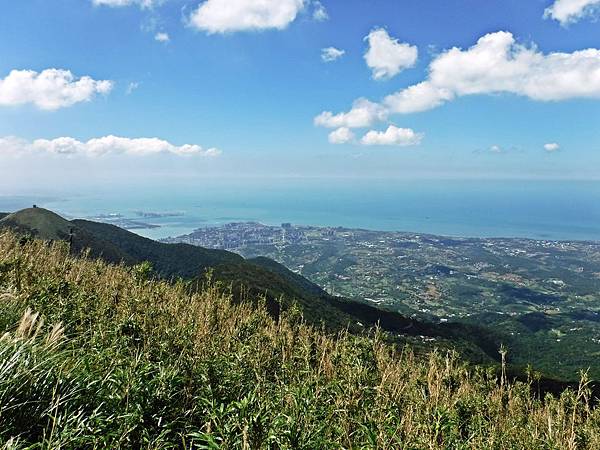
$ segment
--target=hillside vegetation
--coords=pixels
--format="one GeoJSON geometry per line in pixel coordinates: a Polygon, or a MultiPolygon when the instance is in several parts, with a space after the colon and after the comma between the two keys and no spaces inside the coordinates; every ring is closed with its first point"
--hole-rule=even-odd
{"type": "Polygon", "coordinates": [[[184,281],[171,284],[150,278],[147,264],[128,267],[72,256],[65,243],[23,239],[5,230],[0,235],[0,443],[6,448],[207,448],[272,449],[361,448],[420,448],[551,449],[600,448],[600,411],[592,406],[584,378],[579,389],[541,398],[534,396],[535,383],[513,383],[489,370],[465,365],[454,354],[435,352],[417,358],[408,348],[398,349],[385,343],[383,333],[375,330],[368,336],[355,336],[342,332],[331,336],[305,323],[296,307],[288,309],[275,320],[258,301],[238,302],[209,280],[193,293],[184,281]]]}
{"type": "Polygon", "coordinates": [[[366,328],[378,323],[389,332],[388,338],[401,343],[410,343],[416,350],[431,349],[432,338],[436,345],[459,350],[462,356],[472,361],[492,363],[498,358],[497,348],[502,340],[497,334],[477,326],[451,323],[441,324],[419,321],[395,312],[380,310],[376,307],[329,295],[320,287],[271,259],[261,257],[248,259],[227,251],[208,249],[187,244],[167,244],[148,239],[113,225],[84,220],[66,220],[53,212],[42,208],[28,208],[11,214],[0,220],[0,229],[8,229],[25,236],[32,236],[49,241],[61,240],[69,242],[73,255],[79,255],[83,252],[111,263],[123,263],[128,266],[149,262],[153,269],[153,274],[168,281],[183,279],[197,283],[205,277],[207,271],[211,271],[213,280],[231,288],[231,293],[235,299],[264,297],[266,309],[276,318],[281,309],[286,309],[295,303],[301,309],[304,319],[315,326],[325,326],[330,333],[347,329],[354,333],[363,333],[366,328]]]}

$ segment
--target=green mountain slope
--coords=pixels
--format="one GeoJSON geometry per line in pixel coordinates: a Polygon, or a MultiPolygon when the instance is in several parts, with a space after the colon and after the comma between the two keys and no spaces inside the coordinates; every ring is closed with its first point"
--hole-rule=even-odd
{"type": "Polygon", "coordinates": [[[166,244],[142,237],[113,225],[83,220],[74,220],[70,222],[83,230],[115,246],[137,263],[147,261],[151,263],[155,271],[161,278],[170,279],[176,277],[203,280],[207,270],[211,269],[213,279],[232,289],[236,298],[253,298],[266,297],[268,309],[274,314],[279,314],[280,301],[286,308],[296,301],[300,306],[306,319],[313,323],[324,321],[333,328],[340,329],[353,320],[348,314],[342,314],[333,306],[329,305],[324,297],[326,293],[319,287],[274,261],[262,257],[248,261],[236,254],[222,250],[214,250],[186,244],[166,244]]]}
{"type": "Polygon", "coordinates": [[[88,233],[98,237],[114,246],[137,262],[147,261],[151,262],[156,273],[163,278],[179,277],[188,278],[203,276],[206,270],[221,264],[244,264],[244,258],[236,254],[227,251],[207,249],[187,244],[164,244],[138,235],[113,225],[83,220],[73,220],[71,223],[88,233]]]}
{"type": "Polygon", "coordinates": [[[53,212],[42,208],[28,208],[7,215],[0,220],[0,228],[8,228],[20,233],[47,240],[57,240],[70,242],[73,252],[78,253],[88,249],[92,257],[100,257],[108,262],[117,263],[124,262],[129,264],[136,262],[130,256],[111,243],[77,226],[53,212]]]}
{"type": "Polygon", "coordinates": [[[417,321],[392,311],[384,311],[372,306],[329,295],[318,286],[273,260],[261,257],[247,260],[236,254],[221,250],[212,250],[186,244],[167,244],[148,239],[113,225],[83,220],[68,221],[52,212],[41,208],[30,208],[9,215],[0,220],[0,228],[5,227],[44,239],[70,241],[74,254],[89,248],[91,256],[98,257],[112,263],[138,264],[147,261],[151,263],[156,274],[161,278],[169,280],[180,278],[204,282],[206,273],[210,269],[213,279],[232,292],[238,300],[265,297],[267,308],[273,316],[279,316],[281,308],[287,309],[294,303],[300,307],[305,320],[333,331],[339,331],[346,328],[355,333],[361,333],[376,325],[389,332],[388,338],[402,344],[409,343],[415,348],[429,348],[433,345],[444,348],[456,348],[468,359],[478,362],[491,362],[498,359],[497,350],[502,339],[487,330],[458,324],[436,324],[417,321]]]}
{"type": "Polygon", "coordinates": [[[327,295],[326,291],[316,284],[304,277],[290,270],[283,265],[269,258],[263,257],[249,258],[248,261],[267,270],[269,270],[278,274],[285,278],[286,280],[302,289],[303,292],[315,296],[323,296],[327,295]]]}
{"type": "Polygon", "coordinates": [[[522,384],[466,364],[453,354],[437,352],[416,356],[409,348],[398,351],[384,342],[381,333],[359,336],[346,333],[331,335],[297,320],[294,312],[284,313],[276,320],[262,307],[236,301],[211,283],[190,294],[188,283],[143,278],[130,268],[70,255],[64,245],[51,245],[39,239],[26,239],[0,230],[0,449],[377,449],[600,449],[600,412],[586,384],[556,396],[546,395],[534,379],[522,384]]]}

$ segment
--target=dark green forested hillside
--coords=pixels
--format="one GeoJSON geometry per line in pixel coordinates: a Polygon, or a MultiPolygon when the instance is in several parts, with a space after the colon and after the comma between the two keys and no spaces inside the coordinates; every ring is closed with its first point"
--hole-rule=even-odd
{"type": "Polygon", "coordinates": [[[186,244],[164,244],[138,235],[113,225],[83,220],[73,220],[71,223],[83,230],[101,238],[105,241],[115,246],[137,262],[148,261],[152,263],[154,269],[159,276],[166,278],[174,277],[191,278],[201,276],[205,273],[206,269],[222,264],[232,264],[243,263],[244,259],[235,253],[219,250],[206,249],[186,244]]]}

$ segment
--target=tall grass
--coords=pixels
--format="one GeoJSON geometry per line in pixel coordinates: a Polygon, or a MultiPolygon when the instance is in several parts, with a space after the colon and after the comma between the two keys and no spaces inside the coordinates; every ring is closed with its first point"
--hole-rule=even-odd
{"type": "Polygon", "coordinates": [[[304,323],[299,310],[291,308],[275,321],[255,302],[235,303],[223,288],[210,282],[194,294],[185,283],[169,284],[149,278],[148,267],[124,268],[93,260],[72,258],[62,243],[23,242],[8,232],[0,236],[0,449],[37,448],[195,448],[284,449],[357,448],[406,449],[553,449],[600,448],[600,412],[591,406],[585,377],[579,390],[539,399],[531,395],[531,385],[498,380],[492,371],[468,366],[451,353],[433,352],[425,357],[417,357],[409,350],[390,347],[377,329],[368,338],[341,333],[333,337],[304,323]]]}

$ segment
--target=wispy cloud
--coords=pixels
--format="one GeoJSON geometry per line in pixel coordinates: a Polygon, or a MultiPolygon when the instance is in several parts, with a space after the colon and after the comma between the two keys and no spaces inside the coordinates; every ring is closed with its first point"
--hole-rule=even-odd
{"type": "Polygon", "coordinates": [[[566,26],[572,23],[574,23],[584,18],[596,16],[600,10],[600,0],[556,0],[552,5],[545,10],[544,15],[545,18],[551,18],[558,21],[561,25],[566,26]]]}
{"type": "Polygon", "coordinates": [[[326,9],[320,1],[316,0],[312,2],[313,4],[313,19],[317,21],[324,21],[329,19],[329,17],[328,13],[326,9]]]}
{"type": "Polygon", "coordinates": [[[142,8],[151,8],[157,5],[163,1],[161,0],[92,0],[92,3],[97,6],[119,7],[123,7],[127,6],[136,5],[142,8]]]}
{"type": "Polygon", "coordinates": [[[168,33],[164,32],[159,32],[155,34],[154,39],[159,42],[166,43],[170,41],[170,37],[168,33]]]}
{"type": "Polygon", "coordinates": [[[128,96],[129,95],[140,86],[138,82],[130,82],[127,87],[125,92],[128,96]]]}
{"type": "Polygon", "coordinates": [[[322,61],[327,62],[331,62],[335,61],[340,58],[345,54],[345,50],[338,49],[334,47],[326,47],[328,48],[323,48],[321,51],[321,57],[322,61]]]}
{"type": "Polygon", "coordinates": [[[83,142],[71,137],[61,137],[53,139],[38,139],[31,141],[14,137],[8,137],[0,138],[0,148],[3,155],[41,154],[39,153],[67,156],[81,156],[100,157],[108,155],[119,155],[142,156],[161,154],[169,154],[179,156],[203,156],[212,157],[220,155],[221,151],[215,148],[206,149],[196,144],[175,145],[167,141],[156,138],[128,138],[109,135],[104,137],[96,138],[83,142]]]}
{"type": "Polygon", "coordinates": [[[485,155],[497,155],[520,154],[524,153],[524,149],[517,145],[513,145],[509,146],[505,145],[494,144],[490,146],[483,148],[479,148],[473,151],[474,154],[485,155]]]}

